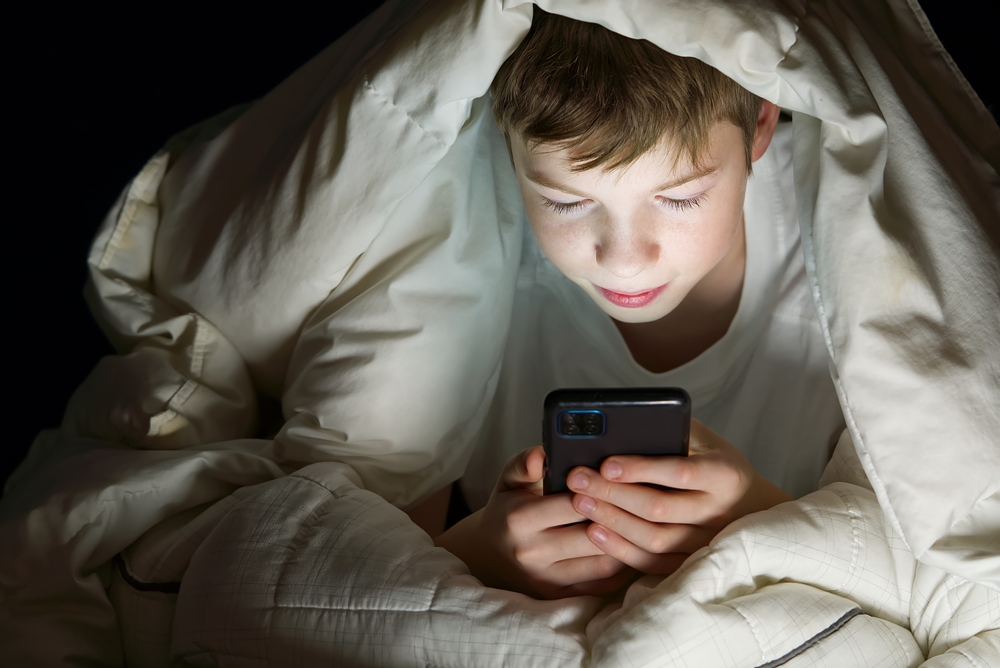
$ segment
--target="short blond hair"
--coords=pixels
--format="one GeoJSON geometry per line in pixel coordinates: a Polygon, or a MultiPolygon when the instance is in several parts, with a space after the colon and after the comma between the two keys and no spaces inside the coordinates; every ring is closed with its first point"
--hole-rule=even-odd
{"type": "Polygon", "coordinates": [[[601,166],[608,170],[626,166],[666,140],[672,145],[676,159],[686,154],[697,168],[708,143],[709,130],[719,121],[728,121],[741,130],[746,150],[748,174],[751,170],[754,138],[762,100],[710,66],[696,59],[671,55],[648,41],[626,38],[603,27],[544,12],[536,7],[529,34],[501,67],[491,87],[495,120],[507,137],[518,136],[530,147],[550,145],[571,150],[574,172],[601,166]]]}

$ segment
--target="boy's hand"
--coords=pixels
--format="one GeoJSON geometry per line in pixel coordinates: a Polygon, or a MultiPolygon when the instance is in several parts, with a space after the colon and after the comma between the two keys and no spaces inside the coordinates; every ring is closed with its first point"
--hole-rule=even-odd
{"type": "Polygon", "coordinates": [[[704,546],[727,524],[745,515],[769,508],[792,498],[758,475],[743,455],[721,437],[696,420],[692,420],[689,457],[611,456],[603,462],[599,473],[583,467],[572,470],[567,478],[569,486],[575,493],[572,507],[594,523],[587,527],[588,537],[609,555],[642,572],[666,575],[675,571],[691,553],[704,546]],[[633,483],[649,483],[673,488],[665,491],[633,483]]]}
{"type": "Polygon", "coordinates": [[[634,571],[607,554],[590,540],[581,515],[575,511],[569,494],[542,496],[544,451],[538,446],[517,454],[509,460],[486,507],[463,520],[437,538],[434,544],[447,549],[464,561],[472,573],[486,585],[524,593],[541,598],[558,598],[586,594],[600,595],[617,590],[635,575],[634,571]]]}

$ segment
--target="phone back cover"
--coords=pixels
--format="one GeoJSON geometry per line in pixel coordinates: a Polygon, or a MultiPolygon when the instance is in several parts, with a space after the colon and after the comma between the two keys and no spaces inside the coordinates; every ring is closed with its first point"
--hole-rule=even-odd
{"type": "Polygon", "coordinates": [[[557,390],[549,393],[545,401],[543,428],[543,442],[547,458],[547,469],[543,485],[546,494],[568,491],[565,478],[575,466],[586,466],[596,470],[604,459],[613,454],[658,455],[687,455],[690,424],[690,400],[688,394],[681,388],[632,388],[618,389],[557,390]],[[605,432],[598,436],[566,436],[559,433],[559,415],[568,410],[600,410],[605,416],[605,432]]]}

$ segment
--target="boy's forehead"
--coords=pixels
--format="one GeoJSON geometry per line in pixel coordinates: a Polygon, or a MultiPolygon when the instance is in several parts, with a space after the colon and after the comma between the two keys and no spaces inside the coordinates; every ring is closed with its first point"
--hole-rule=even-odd
{"type": "Polygon", "coordinates": [[[581,161],[579,156],[586,151],[586,145],[574,146],[526,141],[520,138],[512,138],[511,146],[515,159],[515,166],[519,162],[526,178],[544,187],[555,187],[555,177],[563,178],[586,173],[599,178],[613,177],[617,180],[639,177],[645,179],[662,178],[661,190],[709,175],[717,169],[717,163],[708,155],[703,155],[699,165],[692,164],[691,154],[668,137],[630,163],[611,168],[603,164],[586,170],[574,169],[581,161]]]}

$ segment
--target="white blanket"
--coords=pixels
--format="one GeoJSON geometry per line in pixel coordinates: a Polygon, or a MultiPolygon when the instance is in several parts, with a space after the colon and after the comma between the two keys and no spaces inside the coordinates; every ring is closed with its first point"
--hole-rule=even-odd
{"type": "Polygon", "coordinates": [[[93,663],[219,662],[254,657],[285,663],[270,652],[355,652],[353,662],[475,665],[475,661],[521,662],[625,665],[668,660],[704,666],[701,652],[718,651],[723,663],[765,664],[834,629],[791,661],[844,666],[849,655],[867,664],[883,646],[886,665],[910,665],[926,656],[997,663],[997,623],[995,591],[1000,585],[1000,350],[1000,259],[1000,131],[937,43],[918,7],[902,0],[781,4],[729,2],[538,3],[545,8],[700,58],[793,113],[796,185],[805,258],[853,448],[872,489],[837,486],[735,525],[714,546],[661,585],[636,584],[620,611],[597,618],[593,599],[544,604],[480,587],[389,504],[406,508],[461,473],[496,380],[518,255],[521,216],[509,161],[483,98],[496,70],[530,26],[530,4],[490,2],[388,3],[249,110],[216,118],[178,138],[129,185],[95,240],[90,260],[92,309],[122,354],[103,361],[75,394],[60,432],[43,432],[7,488],[0,510],[0,651],[45,665],[85,659],[93,663]],[[286,422],[274,440],[254,440],[257,390],[281,398],[286,422]],[[819,548],[821,568],[803,575],[802,545],[819,548]],[[708,610],[720,621],[707,636],[690,623],[708,610]],[[866,554],[888,555],[868,569],[878,582],[823,573],[864,575],[866,554]],[[420,623],[402,624],[396,607],[419,613],[420,623]],[[838,549],[850,543],[858,551],[838,567],[838,549]],[[752,558],[771,537],[775,551],[759,562],[752,558]],[[322,551],[292,559],[311,540],[322,551]],[[425,600],[445,607],[427,616],[425,600]],[[871,594],[880,585],[892,601],[871,594]]]}
{"type": "Polygon", "coordinates": [[[402,513],[371,492],[363,491],[328,464],[310,465],[285,478],[241,492],[198,516],[158,528],[126,552],[129,575],[165,581],[162,543],[197,545],[177,594],[138,593],[117,574],[112,588],[119,609],[131,612],[125,626],[129,665],[165,665],[166,655],[190,664],[397,666],[735,666],[790,665],[859,666],[992,666],[1000,659],[1000,593],[919,563],[887,524],[865,480],[846,438],[826,475],[855,482],[830,482],[823,490],[733,524],[668,579],[649,576],[631,586],[623,602],[610,604],[591,597],[541,602],[522,595],[483,587],[453,555],[439,548],[402,513]],[[173,626],[152,624],[158,610],[175,606],[173,626]],[[210,533],[191,529],[198,525],[213,525],[210,533]]]}

